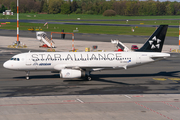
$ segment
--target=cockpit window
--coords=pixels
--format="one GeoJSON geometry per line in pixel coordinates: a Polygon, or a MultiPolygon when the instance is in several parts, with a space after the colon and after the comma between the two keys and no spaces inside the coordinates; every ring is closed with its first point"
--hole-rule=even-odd
{"type": "Polygon", "coordinates": [[[18,58],[11,58],[10,60],[16,61],[20,61],[20,59],[18,58]]]}

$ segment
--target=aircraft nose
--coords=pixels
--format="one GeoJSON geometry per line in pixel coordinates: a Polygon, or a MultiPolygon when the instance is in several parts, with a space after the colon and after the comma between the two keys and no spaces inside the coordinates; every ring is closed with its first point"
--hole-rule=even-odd
{"type": "Polygon", "coordinates": [[[10,65],[7,60],[3,65],[4,68],[10,68],[10,65]]]}

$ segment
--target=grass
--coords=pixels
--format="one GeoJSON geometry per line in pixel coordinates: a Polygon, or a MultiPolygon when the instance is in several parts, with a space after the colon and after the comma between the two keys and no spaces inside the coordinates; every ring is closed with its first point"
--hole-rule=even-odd
{"type": "MultiPolygon", "coordinates": [[[[102,15],[95,15],[75,14],[66,15],[58,14],[24,14],[20,13],[19,19],[25,19],[30,20],[28,19],[45,20],[51,20],[49,21],[58,20],[64,20],[60,22],[71,22],[92,23],[98,23],[119,24],[129,24],[138,25],[143,23],[145,25],[155,25],[159,26],[161,24],[175,25],[179,25],[179,20],[171,20],[174,19],[179,19],[180,17],[180,16],[122,16],[106,17],[102,15]],[[98,21],[65,21],[68,20],[77,20],[77,18],[81,18],[81,20],[100,20],[98,21]],[[150,20],[141,20],[131,21],[131,19],[152,19],[150,20]],[[151,20],[153,19],[172,19],[170,20],[151,20]],[[103,20],[108,20],[113,20],[111,21],[100,21],[103,20]],[[114,20],[124,20],[122,21],[113,21],[114,20]]],[[[128,35],[135,35],[148,36],[152,34],[156,28],[150,27],[141,27],[135,28],[135,32],[131,32],[131,27],[115,26],[107,26],[79,25],[73,25],[53,24],[48,24],[49,28],[43,26],[43,24],[35,23],[21,23],[20,21],[20,30],[27,30],[32,27],[36,29],[37,28],[42,28],[43,31],[57,32],[61,32],[62,28],[63,29],[67,32],[73,32],[77,27],[79,31],[79,33],[83,33],[104,34],[109,34],[128,35]]],[[[172,36],[177,37],[179,36],[179,32],[178,28],[168,28],[167,35],[168,36],[172,36]]],[[[6,25],[2,25],[1,29],[5,29],[16,30],[16,23],[11,22],[11,23],[6,25]]],[[[16,19],[16,13],[12,16],[4,16],[0,13],[0,19],[16,19]]]]}
{"type": "Polygon", "coordinates": [[[175,25],[179,25],[179,20],[155,20],[147,21],[149,20],[145,21],[141,21],[143,20],[137,21],[133,21],[129,20],[128,23],[125,19],[124,21],[58,21],[60,22],[75,23],[98,23],[113,24],[125,24],[138,25],[142,24],[147,25],[158,25],[159,26],[161,24],[175,25]]]}
{"type": "MultiPolygon", "coordinates": [[[[20,23],[20,30],[27,30],[32,27],[36,29],[36,28],[40,28],[44,31],[57,32],[61,32],[62,28],[63,30],[64,28],[65,32],[73,32],[77,27],[79,31],[78,33],[84,33],[101,34],[110,34],[127,35],[136,35],[145,36],[149,36],[154,32],[156,28],[154,27],[142,27],[134,28],[135,30],[135,32],[133,32],[131,31],[131,27],[115,26],[98,26],[88,25],[90,26],[82,25],[72,25],[54,24],[48,24],[48,30],[46,26],[44,28],[44,24],[36,23],[20,23]]],[[[168,36],[172,36],[177,37],[179,36],[179,32],[178,28],[168,28],[167,35],[168,36]]],[[[1,29],[7,29],[16,30],[16,23],[12,23],[6,25],[2,25],[1,29]]]]}
{"type": "MultiPolygon", "coordinates": [[[[109,17],[101,15],[94,15],[78,14],[72,14],[68,15],[60,14],[37,14],[33,13],[35,14],[29,13],[20,13],[19,16],[20,19],[32,19],[41,20],[39,19],[44,20],[77,20],[77,18],[81,18],[81,20],[99,20],[103,19],[101,20],[110,19],[122,19],[126,20],[135,19],[178,19],[180,18],[180,14],[179,16],[122,16],[116,15],[118,16],[109,17]]],[[[17,15],[15,14],[12,16],[6,16],[2,15],[2,12],[0,15],[0,19],[17,19],[17,15]]]]}

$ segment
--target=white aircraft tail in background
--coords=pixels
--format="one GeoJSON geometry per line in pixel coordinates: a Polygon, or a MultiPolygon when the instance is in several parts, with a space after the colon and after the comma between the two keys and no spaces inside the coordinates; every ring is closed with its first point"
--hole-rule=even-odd
{"type": "Polygon", "coordinates": [[[108,69],[126,69],[130,67],[136,66],[147,63],[153,62],[170,56],[170,54],[166,53],[161,53],[163,46],[163,45],[165,38],[168,25],[160,25],[158,28],[147,41],[140,49],[135,51],[135,52],[128,51],[128,52],[95,52],[31,52],[18,54],[14,56],[3,64],[4,67],[11,70],[17,70],[26,71],[27,74],[26,79],[29,79],[29,72],[32,71],[51,71],[57,73],[59,73],[60,77],[65,78],[76,78],[83,77],[87,79],[87,80],[91,80],[91,74],[89,74],[93,71],[96,71],[108,69]]]}

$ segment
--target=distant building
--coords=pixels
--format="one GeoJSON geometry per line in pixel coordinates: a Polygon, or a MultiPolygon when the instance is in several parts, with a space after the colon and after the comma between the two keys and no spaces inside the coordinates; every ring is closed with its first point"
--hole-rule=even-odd
{"type": "Polygon", "coordinates": [[[7,11],[3,12],[3,15],[13,15],[13,11],[12,13],[11,10],[5,10],[7,11]]]}

